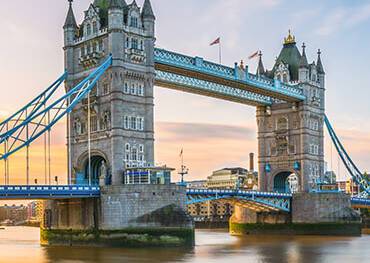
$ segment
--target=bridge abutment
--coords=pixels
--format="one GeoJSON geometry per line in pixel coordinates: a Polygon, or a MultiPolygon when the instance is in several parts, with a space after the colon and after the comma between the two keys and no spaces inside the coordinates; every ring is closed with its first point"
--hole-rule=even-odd
{"type": "Polygon", "coordinates": [[[128,186],[107,186],[102,188],[100,198],[91,199],[59,200],[47,201],[45,205],[44,218],[41,230],[41,241],[43,245],[66,245],[70,246],[79,245],[118,246],[194,246],[194,227],[192,219],[185,213],[186,192],[185,187],[174,185],[130,185],[128,186]]]}
{"type": "Polygon", "coordinates": [[[237,204],[233,215],[230,219],[230,233],[233,235],[243,235],[266,234],[270,235],[279,234],[304,235],[335,235],[354,236],[361,235],[361,220],[359,214],[351,208],[351,201],[348,195],[341,193],[298,193],[293,195],[291,206],[292,206],[291,213],[269,212],[256,212],[237,204]]]}

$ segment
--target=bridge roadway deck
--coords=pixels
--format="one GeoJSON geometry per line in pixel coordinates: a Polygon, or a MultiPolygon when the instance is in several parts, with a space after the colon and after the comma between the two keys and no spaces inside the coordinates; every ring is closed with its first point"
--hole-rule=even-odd
{"type": "MultiPolygon", "coordinates": [[[[26,200],[39,199],[43,200],[48,199],[64,199],[87,198],[93,198],[100,197],[100,186],[76,185],[34,185],[30,186],[22,185],[10,185],[8,186],[0,186],[0,200],[26,200]]],[[[192,204],[215,200],[236,200],[246,202],[252,201],[264,207],[271,207],[278,210],[286,210],[291,208],[289,204],[293,194],[285,193],[266,192],[235,190],[221,190],[199,189],[187,189],[187,203],[192,204]]],[[[370,199],[354,197],[350,199],[354,207],[363,207],[370,208],[370,199]]]]}

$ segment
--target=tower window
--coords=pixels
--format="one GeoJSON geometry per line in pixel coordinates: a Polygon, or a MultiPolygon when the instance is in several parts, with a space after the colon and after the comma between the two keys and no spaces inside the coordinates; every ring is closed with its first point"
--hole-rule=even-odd
{"type": "Polygon", "coordinates": [[[90,128],[91,132],[96,132],[98,129],[98,124],[97,117],[98,116],[95,115],[91,116],[91,124],[90,122],[91,127],[90,128]]]}
{"type": "Polygon", "coordinates": [[[136,120],[136,118],[135,117],[131,117],[130,120],[130,129],[135,130],[137,129],[136,120]]]}
{"type": "Polygon", "coordinates": [[[103,95],[107,95],[110,91],[109,84],[108,83],[104,83],[103,86],[102,96],[103,95]]]}
{"type": "Polygon", "coordinates": [[[96,34],[97,32],[97,24],[94,20],[93,25],[93,34],[96,34]]]}
{"type": "Polygon", "coordinates": [[[131,90],[130,91],[131,95],[135,95],[136,94],[136,90],[134,82],[131,86],[131,90]]]}
{"type": "Polygon", "coordinates": [[[131,47],[133,49],[138,49],[138,39],[134,38],[132,38],[131,47]]]}
{"type": "Polygon", "coordinates": [[[137,28],[138,26],[138,18],[133,16],[131,16],[130,19],[130,26],[133,27],[137,28]]]}
{"type": "Polygon", "coordinates": [[[130,150],[130,144],[128,143],[126,143],[125,148],[126,152],[129,152],[130,150]]]}
{"type": "Polygon", "coordinates": [[[126,48],[129,48],[130,46],[130,41],[128,37],[126,39],[126,48]]]}
{"type": "Polygon", "coordinates": [[[145,145],[141,144],[139,146],[139,152],[142,153],[144,152],[144,146],[145,145]]]}
{"type": "Polygon", "coordinates": [[[129,129],[130,128],[129,123],[129,117],[128,116],[124,116],[124,129],[129,129]]]}
{"type": "Polygon", "coordinates": [[[130,91],[129,90],[128,84],[126,81],[124,84],[124,93],[129,94],[130,91]]]}
{"type": "Polygon", "coordinates": [[[88,37],[91,33],[91,25],[89,24],[87,24],[86,29],[86,33],[88,37]]]}

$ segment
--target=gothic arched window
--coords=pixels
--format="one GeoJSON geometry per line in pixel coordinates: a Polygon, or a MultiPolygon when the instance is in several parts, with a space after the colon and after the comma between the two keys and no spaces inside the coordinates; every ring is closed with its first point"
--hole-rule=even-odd
{"type": "Polygon", "coordinates": [[[93,30],[93,34],[96,34],[97,32],[97,23],[95,20],[92,25],[94,26],[92,26],[93,30]]]}
{"type": "Polygon", "coordinates": [[[87,24],[86,31],[87,36],[89,36],[91,33],[91,25],[89,24],[87,24]]]}

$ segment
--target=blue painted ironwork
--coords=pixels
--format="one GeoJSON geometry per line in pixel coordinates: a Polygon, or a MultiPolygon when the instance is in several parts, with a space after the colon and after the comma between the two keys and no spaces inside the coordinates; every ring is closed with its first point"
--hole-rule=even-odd
{"type": "Polygon", "coordinates": [[[370,208],[370,199],[368,198],[364,198],[354,197],[352,198],[351,199],[351,204],[354,206],[358,205],[359,206],[365,206],[370,208]]]}
{"type": "Polygon", "coordinates": [[[325,118],[325,123],[328,130],[330,136],[343,163],[353,179],[360,187],[361,191],[360,195],[366,197],[370,194],[370,187],[368,179],[365,177],[357,167],[348,154],[343,145],[340,141],[335,132],[326,115],[325,118]]]}
{"type": "Polygon", "coordinates": [[[154,52],[154,59],[155,63],[188,70],[231,81],[235,83],[240,83],[255,87],[256,94],[264,91],[270,94],[283,95],[292,99],[302,101],[306,99],[301,88],[297,85],[292,85],[284,84],[279,81],[266,78],[248,73],[247,70],[241,75],[237,67],[233,68],[218,64],[203,60],[203,58],[197,57],[192,57],[162,49],[156,48],[154,52]]]}
{"type": "Polygon", "coordinates": [[[6,137],[7,135],[11,134],[16,130],[17,130],[21,122],[25,119],[33,116],[41,110],[42,110],[48,101],[57,90],[67,77],[67,72],[64,72],[60,77],[45,90],[22,108],[18,111],[0,123],[0,138],[6,137]]]}
{"type": "Polygon", "coordinates": [[[254,203],[261,206],[270,208],[272,210],[277,210],[289,212],[292,195],[288,193],[259,192],[257,191],[231,190],[194,189],[188,189],[187,192],[188,199],[187,202],[189,204],[199,203],[207,201],[211,201],[225,199],[231,199],[236,201],[243,200],[254,203]]]}
{"type": "Polygon", "coordinates": [[[163,71],[156,70],[156,81],[164,84],[165,85],[174,86],[177,90],[180,87],[185,90],[190,89],[196,89],[196,93],[212,94],[216,95],[213,97],[227,97],[232,100],[247,104],[266,105],[271,105],[272,103],[271,98],[263,95],[252,93],[248,91],[235,88],[211,82],[190,77],[185,76],[163,71]]]}
{"type": "Polygon", "coordinates": [[[111,64],[112,60],[111,55],[105,62],[91,73],[91,74],[65,94],[48,105],[29,116],[12,129],[7,132],[4,136],[0,138],[0,151],[0,160],[6,159],[13,154],[25,147],[30,145],[34,141],[43,134],[48,131],[61,119],[67,114],[71,112],[74,107],[90,92],[100,78],[111,64]]]}
{"type": "Polygon", "coordinates": [[[11,200],[16,199],[62,199],[85,198],[89,198],[100,197],[100,190],[99,186],[85,186],[73,185],[69,186],[67,185],[53,186],[47,185],[49,186],[37,185],[33,186],[19,185],[15,185],[11,186],[0,186],[0,199],[7,199],[11,200]]]}

